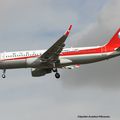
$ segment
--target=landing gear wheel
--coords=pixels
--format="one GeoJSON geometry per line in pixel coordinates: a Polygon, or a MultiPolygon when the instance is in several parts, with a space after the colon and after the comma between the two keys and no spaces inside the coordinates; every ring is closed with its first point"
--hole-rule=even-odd
{"type": "Polygon", "coordinates": [[[57,79],[60,78],[60,74],[58,73],[56,73],[55,76],[57,79]]]}
{"type": "Polygon", "coordinates": [[[2,74],[2,78],[6,78],[6,75],[4,74],[2,74]]]}
{"type": "Polygon", "coordinates": [[[5,72],[6,74],[6,69],[3,69],[2,78],[6,78],[5,72]]]}

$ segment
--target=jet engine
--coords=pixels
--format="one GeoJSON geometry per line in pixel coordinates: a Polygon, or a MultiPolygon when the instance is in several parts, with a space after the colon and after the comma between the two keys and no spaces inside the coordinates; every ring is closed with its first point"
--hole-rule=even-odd
{"type": "Polygon", "coordinates": [[[32,76],[34,77],[45,76],[43,75],[48,74],[52,72],[52,70],[50,69],[42,69],[32,68],[31,71],[32,76]]]}

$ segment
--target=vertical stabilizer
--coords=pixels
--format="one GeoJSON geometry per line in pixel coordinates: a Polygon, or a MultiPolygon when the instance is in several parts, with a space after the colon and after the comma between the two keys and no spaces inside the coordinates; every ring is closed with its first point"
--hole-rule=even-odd
{"type": "Polygon", "coordinates": [[[119,48],[120,46],[120,27],[111,39],[105,46],[107,50],[114,50],[115,48],[119,48]]]}

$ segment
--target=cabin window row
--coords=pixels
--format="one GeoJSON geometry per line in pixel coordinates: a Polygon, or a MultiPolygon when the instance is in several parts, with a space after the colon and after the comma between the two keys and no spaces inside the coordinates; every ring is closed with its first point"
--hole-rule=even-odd
{"type": "Polygon", "coordinates": [[[18,57],[22,56],[20,57],[24,56],[22,57],[29,56],[33,56],[42,55],[40,54],[28,54],[30,53],[22,54],[17,54],[13,53],[13,55],[6,55],[6,58],[13,57],[18,57]]]}

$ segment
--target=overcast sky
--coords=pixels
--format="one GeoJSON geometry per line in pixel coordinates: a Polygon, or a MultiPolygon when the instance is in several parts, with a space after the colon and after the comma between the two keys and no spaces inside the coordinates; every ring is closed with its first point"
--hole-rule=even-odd
{"type": "MultiPolygon", "coordinates": [[[[120,120],[120,81],[119,77],[120,67],[120,57],[117,58],[102,62],[88,65],[81,65],[80,69],[72,70],[60,70],[61,76],[60,80],[56,80],[54,77],[54,73],[43,77],[32,78],[30,69],[12,70],[7,70],[7,78],[4,80],[1,79],[0,84],[0,119],[3,120],[48,120],[79,120],[78,115],[108,115],[111,117],[110,120],[120,120]]],[[[73,28],[70,36],[67,40],[66,45],[67,47],[101,45],[107,43],[120,25],[120,0],[73,0],[75,1],[66,0],[0,0],[0,51],[28,50],[37,49],[46,49],[50,47],[65,31],[69,25],[69,24],[73,24],[73,28]]]]}

